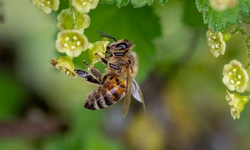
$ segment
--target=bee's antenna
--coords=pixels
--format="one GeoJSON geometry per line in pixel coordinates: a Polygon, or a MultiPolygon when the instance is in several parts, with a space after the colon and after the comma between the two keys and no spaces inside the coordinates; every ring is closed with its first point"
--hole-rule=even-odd
{"type": "Polygon", "coordinates": [[[105,37],[115,40],[113,41],[117,41],[116,38],[106,33],[99,31],[96,31],[101,34],[99,35],[105,37]]]}

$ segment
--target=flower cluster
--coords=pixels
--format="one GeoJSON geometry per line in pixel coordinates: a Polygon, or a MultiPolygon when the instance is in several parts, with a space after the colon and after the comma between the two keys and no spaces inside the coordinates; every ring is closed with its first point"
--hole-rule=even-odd
{"type": "Polygon", "coordinates": [[[226,45],[224,40],[223,37],[222,33],[220,31],[218,34],[214,33],[211,29],[209,30],[208,30],[206,34],[207,38],[207,41],[210,48],[211,53],[216,57],[218,57],[220,55],[224,55],[226,49],[226,45]]]}
{"type": "MultiPolygon", "coordinates": [[[[229,62],[229,64],[224,65],[223,74],[223,78],[222,80],[229,90],[234,91],[241,93],[245,92],[249,87],[249,76],[246,69],[242,67],[242,65],[239,61],[235,60],[233,60],[229,62]]],[[[236,93],[231,93],[227,92],[226,99],[228,102],[228,103],[231,108],[230,112],[233,119],[239,119],[240,115],[240,114],[244,108],[246,103],[249,101],[249,96],[242,96],[236,93]]]]}
{"type": "MultiPolygon", "coordinates": [[[[52,58],[50,63],[62,72],[68,75],[70,75],[74,77],[78,75],[74,71],[75,65],[74,67],[73,58],[80,56],[83,51],[89,49],[88,54],[91,61],[91,65],[93,65],[99,61],[99,57],[95,55],[97,53],[103,57],[107,46],[109,42],[107,38],[102,41],[98,41],[94,43],[89,43],[88,39],[84,34],[84,30],[89,27],[90,23],[90,18],[87,13],[92,9],[96,8],[100,0],[69,0],[69,8],[62,10],[57,17],[58,22],[57,26],[60,31],[57,36],[56,44],[56,48],[58,52],[67,54],[63,56],[56,59],[52,58]]],[[[56,11],[58,10],[60,1],[58,0],[31,0],[32,3],[36,5],[36,6],[47,14],[49,14],[52,10],[56,11]]]]}
{"type": "MultiPolygon", "coordinates": [[[[235,91],[239,93],[244,93],[245,91],[249,91],[250,93],[250,83],[249,79],[250,71],[250,62],[247,68],[245,69],[240,62],[236,60],[232,60],[228,64],[224,65],[223,72],[222,71],[223,77],[222,81],[227,88],[231,91],[235,91]]],[[[217,57],[221,55],[224,55],[226,48],[226,44],[225,42],[229,40],[231,38],[232,34],[239,32],[239,31],[244,35],[243,38],[248,51],[250,50],[250,36],[247,36],[246,33],[242,33],[242,28],[236,28],[229,33],[220,33],[222,32],[214,33],[211,28],[208,30],[206,34],[207,38],[207,42],[211,52],[215,57],[217,57]]],[[[226,97],[227,101],[228,101],[231,108],[231,114],[234,119],[239,118],[241,113],[244,108],[246,99],[247,99],[248,102],[248,97],[244,96],[241,96],[235,93],[236,94],[230,94],[228,91],[228,95],[226,97]]],[[[228,8],[236,4],[235,0],[210,0],[210,4],[212,5],[212,3],[222,7],[222,5],[220,4],[226,5],[227,9],[228,8]]],[[[219,8],[217,9],[221,9],[223,8],[219,8]]],[[[250,59],[250,55],[248,55],[249,57],[250,59]]]]}
{"type": "MultiPolygon", "coordinates": [[[[73,0],[69,0],[69,8],[67,9],[62,10],[59,14],[57,18],[58,21],[57,26],[60,31],[57,36],[56,45],[57,52],[64,53],[68,56],[62,57],[60,57],[56,59],[51,59],[51,64],[64,73],[68,74],[69,75],[74,76],[78,75],[74,72],[74,68],[73,59],[75,57],[79,57],[82,52],[87,50],[89,46],[89,42],[87,38],[84,34],[84,29],[88,28],[90,24],[90,18],[88,14],[86,13],[88,13],[90,9],[94,9],[97,5],[99,1],[100,0],[89,0],[85,1],[77,0],[79,1],[73,0]]],[[[45,0],[40,0],[43,1],[45,0]]]]}

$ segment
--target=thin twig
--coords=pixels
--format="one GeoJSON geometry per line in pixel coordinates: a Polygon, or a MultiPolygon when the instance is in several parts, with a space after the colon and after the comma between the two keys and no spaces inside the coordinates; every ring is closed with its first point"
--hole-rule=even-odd
{"type": "Polygon", "coordinates": [[[250,57],[250,44],[249,43],[247,34],[245,28],[242,23],[242,19],[240,17],[239,23],[238,23],[240,28],[239,29],[240,33],[242,34],[243,42],[246,48],[248,55],[249,59],[250,57]]]}
{"type": "Polygon", "coordinates": [[[73,21],[73,25],[74,23],[73,29],[77,29],[76,23],[77,24],[76,12],[74,6],[72,6],[72,0],[69,0],[69,6],[70,10],[72,13],[73,21]]]}

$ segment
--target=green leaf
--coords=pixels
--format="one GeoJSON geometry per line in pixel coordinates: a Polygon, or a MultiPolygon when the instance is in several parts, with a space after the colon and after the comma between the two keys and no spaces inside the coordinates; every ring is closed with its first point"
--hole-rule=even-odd
{"type": "Polygon", "coordinates": [[[147,5],[151,5],[152,4],[154,0],[131,0],[131,2],[134,7],[135,8],[139,8],[145,6],[147,3],[147,5]]]}
{"type": "MultiPolygon", "coordinates": [[[[100,0],[100,3],[103,4],[112,4],[116,2],[117,7],[120,7],[118,8],[125,6],[129,3],[130,0],[100,0]]],[[[138,8],[142,7],[146,5],[150,5],[155,1],[153,0],[131,0],[131,4],[135,7],[133,8],[138,8]]],[[[157,3],[161,5],[167,4],[166,3],[170,0],[156,0],[157,3]]]]}
{"type": "Polygon", "coordinates": [[[0,97],[1,101],[0,106],[0,120],[4,120],[11,119],[18,115],[19,111],[21,111],[22,107],[24,104],[26,97],[26,92],[22,85],[18,82],[12,72],[5,71],[1,71],[0,74],[0,82],[1,80],[0,89],[0,97]]]}
{"type": "Polygon", "coordinates": [[[241,13],[246,14],[244,15],[249,15],[250,13],[250,1],[248,0],[240,0],[239,2],[239,6],[241,13]]]}
{"type": "Polygon", "coordinates": [[[16,149],[21,150],[33,150],[37,149],[37,148],[34,143],[31,142],[33,141],[23,138],[2,138],[0,141],[0,149],[3,150],[18,150],[16,149]]]}
{"type": "Polygon", "coordinates": [[[164,5],[170,0],[156,0],[157,3],[163,6],[164,5]]]}
{"type": "MultiPolygon", "coordinates": [[[[231,9],[228,9],[224,11],[220,12],[217,11],[211,8],[208,2],[208,0],[196,0],[196,6],[199,12],[203,13],[203,17],[204,23],[208,24],[209,28],[210,28],[216,33],[217,33],[224,30],[226,28],[227,24],[234,25],[237,23],[239,16],[239,7],[238,5],[231,9]]],[[[245,0],[240,0],[243,1],[245,0]]]]}
{"type": "Polygon", "coordinates": [[[117,0],[117,7],[119,7],[119,8],[123,6],[126,6],[129,2],[129,0],[117,0]]]}
{"type": "Polygon", "coordinates": [[[99,3],[102,4],[112,4],[116,2],[116,0],[100,0],[99,3]]]}
{"type": "Polygon", "coordinates": [[[239,0],[237,5],[233,8],[224,10],[225,11],[217,11],[211,8],[209,4],[208,0],[196,0],[196,6],[199,12],[203,13],[203,17],[204,23],[208,24],[209,28],[213,28],[211,29],[216,33],[217,33],[224,30],[228,24],[233,25],[235,25],[237,22],[239,18],[239,13],[246,14],[244,15],[249,15],[250,13],[250,1],[248,0],[239,0]]]}
{"type": "MultiPolygon", "coordinates": [[[[90,27],[85,31],[85,35],[88,37],[89,41],[93,43],[93,42],[102,40],[103,38],[98,36],[100,35],[96,32],[97,30],[102,31],[111,35],[119,39],[130,39],[135,45],[134,51],[138,54],[139,60],[139,71],[137,77],[139,81],[144,80],[153,66],[153,61],[155,54],[155,48],[153,42],[153,40],[161,34],[161,28],[159,23],[159,19],[154,13],[151,7],[146,7],[139,9],[135,9],[131,6],[124,7],[120,9],[114,6],[100,5],[99,4],[98,8],[90,12],[91,19],[92,21],[90,27]],[[102,15],[100,18],[100,13],[102,15]]],[[[79,65],[83,66],[82,62],[82,58],[86,58],[86,54],[84,52],[79,58],[75,58],[73,62],[79,62],[79,65]]],[[[109,42],[113,42],[112,40],[109,42]]],[[[102,70],[99,71],[103,72],[102,70]]]]}

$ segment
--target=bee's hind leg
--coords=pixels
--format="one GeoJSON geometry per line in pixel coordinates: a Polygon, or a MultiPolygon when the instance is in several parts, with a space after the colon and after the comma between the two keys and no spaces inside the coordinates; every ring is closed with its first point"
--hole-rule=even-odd
{"type": "Polygon", "coordinates": [[[74,70],[78,75],[79,76],[83,78],[85,78],[86,81],[90,83],[98,85],[102,85],[102,83],[94,78],[94,77],[87,72],[79,69],[76,69],[74,70]]]}

